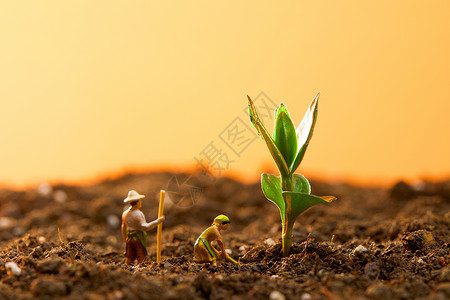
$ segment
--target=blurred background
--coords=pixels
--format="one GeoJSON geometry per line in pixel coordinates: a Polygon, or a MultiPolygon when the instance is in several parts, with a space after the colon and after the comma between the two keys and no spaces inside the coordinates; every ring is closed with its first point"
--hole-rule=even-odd
{"type": "Polygon", "coordinates": [[[387,185],[397,180],[440,179],[450,176],[450,143],[448,138],[450,102],[450,1],[292,1],[267,3],[259,1],[71,1],[5,1],[0,1],[0,95],[1,107],[0,130],[0,185],[20,188],[46,181],[80,183],[129,172],[192,170],[206,165],[217,176],[234,176],[245,181],[257,181],[261,171],[275,171],[268,151],[251,126],[245,111],[248,95],[253,98],[268,127],[273,127],[273,109],[282,101],[286,104],[294,121],[298,126],[313,96],[320,91],[319,116],[314,136],[298,172],[310,177],[334,181],[346,181],[367,185],[387,185]]]}

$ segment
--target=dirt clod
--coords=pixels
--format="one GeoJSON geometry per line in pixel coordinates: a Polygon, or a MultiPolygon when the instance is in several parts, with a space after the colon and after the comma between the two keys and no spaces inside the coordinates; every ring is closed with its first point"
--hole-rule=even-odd
{"type": "Polygon", "coordinates": [[[65,263],[62,259],[58,258],[54,259],[52,259],[41,261],[37,266],[37,271],[43,273],[56,274],[58,273],[60,269],[65,263]]]}
{"type": "Polygon", "coordinates": [[[366,264],[364,268],[364,274],[370,278],[372,279],[376,279],[378,276],[380,272],[380,268],[377,263],[373,262],[366,264]]]}
{"type": "Polygon", "coordinates": [[[30,290],[33,295],[34,296],[38,296],[40,297],[45,296],[50,297],[59,296],[63,296],[67,294],[67,288],[65,284],[64,283],[54,279],[48,278],[37,278],[31,283],[30,290]]]}
{"type": "Polygon", "coordinates": [[[434,245],[435,245],[435,240],[431,232],[424,230],[419,230],[408,234],[403,238],[403,242],[405,249],[412,251],[425,250],[427,250],[434,245]]]}

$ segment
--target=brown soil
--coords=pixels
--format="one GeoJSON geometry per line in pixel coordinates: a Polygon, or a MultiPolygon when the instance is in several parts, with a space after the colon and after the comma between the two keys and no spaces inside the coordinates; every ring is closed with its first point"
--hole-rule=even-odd
{"type": "MultiPolygon", "coordinates": [[[[424,183],[413,187],[399,181],[392,189],[369,189],[340,184],[312,183],[313,193],[319,195],[334,195],[339,199],[329,205],[319,205],[311,208],[299,217],[294,228],[292,252],[287,258],[280,257],[280,242],[281,228],[279,212],[262,194],[259,183],[246,185],[228,178],[210,178],[197,173],[191,177],[186,174],[153,173],[141,175],[131,175],[90,186],[72,186],[60,185],[45,189],[20,191],[0,190],[0,299],[153,299],[333,299],[448,299],[450,295],[449,241],[450,207],[450,182],[424,183]],[[166,203],[166,219],[163,232],[163,260],[158,264],[152,262],[143,266],[128,266],[124,264],[124,246],[120,229],[120,217],[124,207],[122,202],[131,188],[145,195],[143,210],[149,222],[156,218],[160,189],[167,189],[171,200],[166,203]],[[241,267],[223,261],[216,268],[193,263],[193,244],[200,233],[210,225],[215,216],[221,213],[228,215],[232,221],[229,230],[222,234],[226,246],[231,252],[232,257],[241,261],[241,267]],[[20,275],[11,271],[8,262],[15,262],[20,269],[20,275]],[[181,187],[177,192],[177,180],[181,187]]],[[[155,260],[156,234],[155,230],[149,233],[148,248],[152,261],[155,260]]]]}

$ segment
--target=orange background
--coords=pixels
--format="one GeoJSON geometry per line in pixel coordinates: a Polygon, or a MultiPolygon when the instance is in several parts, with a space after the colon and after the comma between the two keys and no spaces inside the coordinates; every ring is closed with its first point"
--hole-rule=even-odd
{"type": "Polygon", "coordinates": [[[196,166],[195,158],[211,141],[233,160],[223,175],[238,174],[250,181],[257,180],[259,171],[272,165],[269,153],[261,139],[253,141],[239,157],[233,154],[218,136],[238,117],[250,124],[243,112],[247,94],[255,99],[262,91],[276,104],[284,100],[297,126],[316,92],[321,91],[316,131],[299,171],[305,175],[335,180],[352,180],[362,183],[392,183],[395,179],[442,178],[450,174],[449,112],[450,105],[450,1],[316,1],[268,2],[256,1],[28,1],[0,1],[0,95],[1,103],[0,134],[0,184],[20,187],[45,181],[82,181],[124,171],[163,168],[183,170],[196,166]]]}

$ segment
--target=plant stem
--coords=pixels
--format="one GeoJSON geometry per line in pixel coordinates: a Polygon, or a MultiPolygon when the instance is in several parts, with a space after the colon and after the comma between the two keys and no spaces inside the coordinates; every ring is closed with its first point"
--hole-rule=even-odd
{"type": "Polygon", "coordinates": [[[293,175],[290,175],[286,176],[281,176],[281,186],[283,191],[293,191],[294,187],[294,184],[293,175]]]}
{"type": "MultiPolygon", "coordinates": [[[[292,242],[292,231],[295,220],[290,220],[290,216],[292,211],[292,201],[291,196],[283,195],[283,198],[285,202],[285,215],[282,234],[282,246],[283,256],[289,256],[290,249],[292,242]]],[[[294,185],[293,175],[285,176],[285,177],[281,176],[281,185],[283,191],[293,191],[294,185]]]]}
{"type": "Polygon", "coordinates": [[[289,255],[290,250],[292,243],[292,233],[294,222],[292,221],[287,220],[283,229],[282,238],[282,245],[283,257],[285,257],[289,255]]]}

